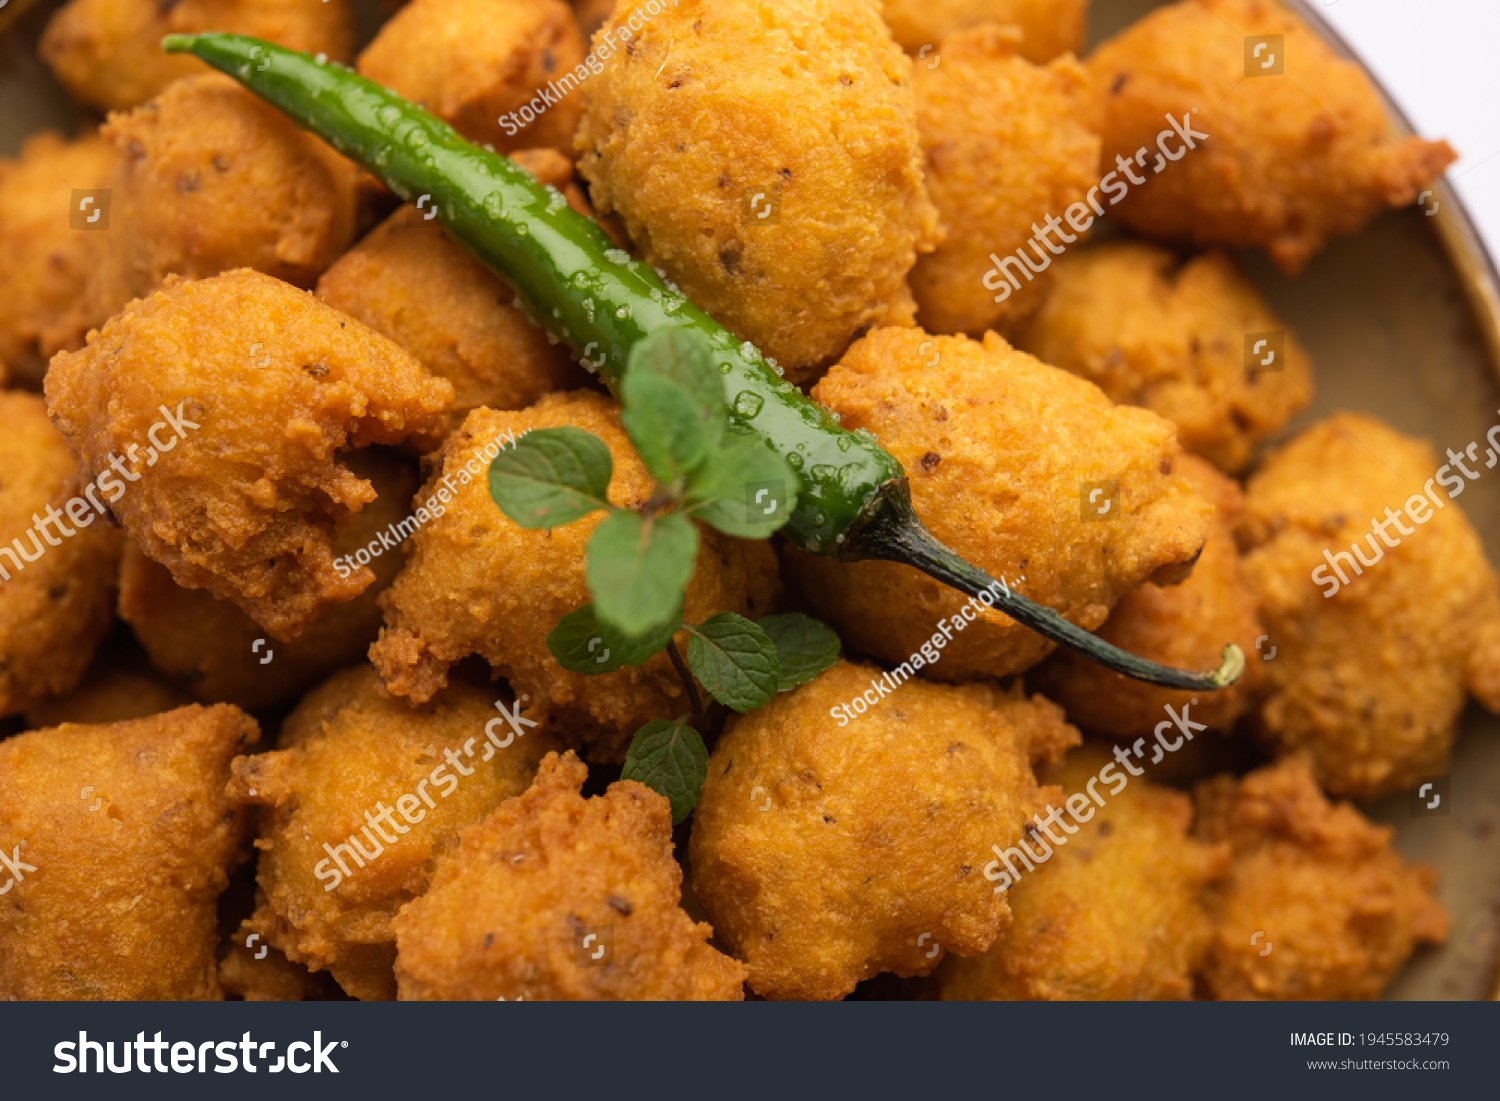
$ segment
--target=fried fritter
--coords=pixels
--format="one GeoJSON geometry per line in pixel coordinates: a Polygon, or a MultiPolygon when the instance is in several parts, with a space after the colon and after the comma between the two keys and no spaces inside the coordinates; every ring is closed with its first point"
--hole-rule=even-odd
{"type": "Polygon", "coordinates": [[[595,32],[607,21],[615,6],[617,0],[572,0],[575,16],[586,41],[592,38],[595,32]]]}
{"type": "Polygon", "coordinates": [[[1080,51],[1086,38],[1088,0],[882,0],[883,17],[896,41],[920,63],[917,67],[947,65],[949,60],[946,45],[938,45],[950,35],[985,23],[1015,26],[1022,34],[1018,54],[1036,64],[1044,64],[1066,51],[1080,51]]]}
{"type": "Polygon", "coordinates": [[[1197,788],[1198,830],[1206,839],[1230,841],[1234,856],[1227,879],[1208,893],[1210,913],[1217,926],[1202,975],[1209,993],[1218,1000],[1374,1000],[1420,943],[1444,943],[1450,930],[1447,914],[1433,893],[1437,873],[1425,865],[1407,865],[1393,849],[1391,827],[1374,825],[1348,803],[1332,805],[1321,794],[1304,759],[1292,758],[1239,779],[1223,775],[1197,788]]]}
{"type": "Polygon", "coordinates": [[[310,695],[288,721],[298,732],[289,748],[235,760],[228,791],[232,800],[262,806],[258,909],[243,926],[298,963],[329,972],[347,993],[365,1000],[395,998],[395,937],[391,922],[402,905],[427,891],[437,859],[457,844],[459,831],[528,786],[541,759],[556,743],[544,729],[528,729],[520,719],[511,727],[499,707],[512,705],[499,693],[457,683],[422,708],[384,695],[374,669],[361,666],[340,673],[310,695]]]}
{"type": "Polygon", "coordinates": [[[77,685],[111,623],[115,568],[120,546],[119,533],[81,497],[85,487],[64,439],[49,421],[43,399],[33,394],[0,391],[0,419],[8,429],[0,438],[0,608],[0,715],[14,715],[77,685]]]}
{"type": "Polygon", "coordinates": [[[129,109],[153,97],[177,79],[203,73],[206,66],[192,57],[164,53],[161,38],[173,33],[228,32],[266,39],[300,52],[321,53],[341,62],[352,57],[355,30],[353,4],[348,0],[322,0],[317,4],[298,0],[82,0],[70,0],[52,16],[38,48],[41,57],[78,101],[103,110],[129,109]]]}
{"type": "Polygon", "coordinates": [[[230,948],[218,964],[218,978],[225,993],[249,1001],[289,1001],[342,1000],[348,997],[326,972],[314,972],[289,960],[278,950],[270,947],[246,923],[230,939],[230,948]]]}
{"type": "Polygon", "coordinates": [[[587,375],[575,365],[565,345],[553,342],[513,304],[514,296],[497,277],[451,239],[443,228],[409,205],[396,212],[327,271],[318,285],[318,298],[390,338],[420,360],[434,374],[453,382],[456,398],[448,416],[449,429],[457,428],[472,409],[480,406],[508,410],[525,408],[546,393],[585,386],[587,375]]]}
{"type": "Polygon", "coordinates": [[[332,539],[335,567],[352,571],[362,564],[355,556],[361,551],[376,579],[356,599],[329,607],[293,641],[271,645],[263,630],[241,609],[204,591],[178,588],[169,572],[128,541],[121,561],[118,608],[157,667],[185,686],[202,702],[229,702],[253,711],[288,701],[337,670],[361,661],[378,634],[383,618],[376,598],[391,583],[403,564],[401,523],[411,514],[410,500],[420,481],[412,465],[388,449],[368,449],[343,456],[354,475],[368,480],[379,496],[354,515],[348,528],[332,539]]]}
{"type": "MultiPolygon", "coordinates": [[[[475,411],[446,442],[431,479],[418,496],[435,515],[414,535],[405,569],[381,598],[387,625],[369,654],[392,692],[421,702],[446,683],[447,667],[473,653],[481,657],[536,709],[549,710],[561,729],[596,761],[622,761],[631,736],[645,722],[685,713],[690,705],[666,653],[643,664],[596,676],[564,670],[548,650],[546,636],[564,616],[590,602],[583,551],[603,513],[551,530],[525,530],[507,518],[490,498],[486,470],[500,448],[530,429],[572,424],[599,437],[611,451],[613,469],[608,498],[617,507],[637,508],[647,500],[655,484],[620,427],[617,403],[593,391],[549,395],[524,412],[475,411]]],[[[697,624],[722,610],[760,619],[780,592],[775,555],[766,543],[736,539],[702,527],[696,571],[685,593],[684,621],[697,624]]]]}
{"type": "Polygon", "coordinates": [[[1483,466],[1466,467],[1483,441],[1441,463],[1428,446],[1364,414],[1340,413],[1311,427],[1273,455],[1249,483],[1243,537],[1251,548],[1243,563],[1277,658],[1265,663],[1268,691],[1257,717],[1262,734],[1281,751],[1306,750],[1321,787],[1331,793],[1363,800],[1397,790],[1422,777],[1445,773],[1459,715],[1469,690],[1490,710],[1500,710],[1500,595],[1481,543],[1455,500],[1466,482],[1460,469],[1477,478],[1483,466]]]}
{"type": "Polygon", "coordinates": [[[170,684],[144,660],[134,660],[120,653],[107,651],[97,657],[75,689],[45,700],[26,710],[25,723],[30,730],[70,723],[79,724],[105,724],[152,716],[188,705],[194,701],[170,684]]]}
{"type": "Polygon", "coordinates": [[[232,706],[192,706],[148,718],[99,726],[67,725],[22,734],[0,743],[0,845],[20,871],[0,885],[0,1000],[216,1000],[223,997],[216,976],[216,901],[228,882],[230,869],[243,858],[247,818],[223,796],[232,758],[260,736],[255,721],[232,706]]]}
{"type": "Polygon", "coordinates": [[[1110,753],[1092,744],[1067,756],[1058,781],[1069,794],[1067,818],[1058,817],[1063,839],[1047,862],[1026,873],[1019,860],[1012,865],[1022,877],[1005,893],[1014,918],[1005,935],[981,957],[948,959],[938,974],[944,1000],[1185,1000],[1192,996],[1193,975],[1208,948],[1212,927],[1199,898],[1205,884],[1223,875],[1229,860],[1229,845],[1206,845],[1187,837],[1193,814],[1189,797],[1143,779],[1130,780],[1116,795],[1089,797],[1086,784],[1112,765],[1110,753]]]}
{"type": "Polygon", "coordinates": [[[1178,470],[1215,508],[1215,521],[1190,577],[1179,585],[1164,587],[1149,583],[1121,598],[1096,634],[1128,652],[1177,669],[1212,669],[1218,665],[1223,647],[1230,642],[1238,644],[1248,659],[1244,675],[1228,689],[1199,693],[1155,687],[1103,668],[1064,648],[1035,672],[1035,687],[1061,704],[1072,722],[1119,737],[1146,737],[1168,717],[1168,707],[1213,730],[1227,728],[1250,707],[1264,676],[1263,659],[1270,650],[1256,648],[1263,634],[1256,610],[1256,597],[1241,569],[1234,531],[1244,514],[1244,499],[1239,487],[1196,456],[1182,455],[1178,470]]]}
{"type": "Polygon", "coordinates": [[[98,223],[107,223],[101,190],[107,189],[119,165],[114,147],[94,134],[70,142],[49,131],[29,137],[16,161],[0,161],[0,314],[0,363],[20,382],[38,389],[49,357],[61,348],[78,346],[88,328],[103,318],[93,317],[78,289],[108,250],[109,236],[98,223]],[[72,211],[76,191],[93,191],[76,199],[83,209],[72,211]]]}
{"type": "Polygon", "coordinates": [[[937,215],[923,185],[910,61],[895,47],[870,0],[684,0],[649,18],[639,2],[622,2],[595,41],[614,35],[623,46],[584,87],[585,109],[577,135],[580,169],[601,212],[618,212],[644,258],[661,269],[713,317],[781,364],[789,380],[803,382],[814,367],[838,357],[859,332],[878,324],[910,324],[914,306],[904,280],[919,252],[929,251],[941,237],[937,215]],[[637,14],[647,21],[636,35],[625,25],[637,14]]]}
{"type": "MultiPolygon", "coordinates": [[[[123,164],[116,195],[118,221],[112,221],[111,234],[124,238],[113,247],[126,271],[129,297],[144,295],[171,273],[192,280],[247,266],[299,287],[310,288],[322,272],[351,245],[357,228],[359,169],[227,76],[215,73],[176,81],[154,100],[129,113],[111,115],[101,132],[121,152],[123,164]]],[[[124,305],[123,300],[103,302],[98,325],[124,305]]]]}
{"type": "Polygon", "coordinates": [[[236,603],[278,639],[294,637],[327,606],[356,598],[376,577],[362,565],[340,576],[330,539],[377,492],[339,460],[339,448],[386,444],[439,430],[453,390],[396,345],[291,286],[252,271],[242,270],[195,282],[169,279],[165,287],[111,320],[81,352],[59,354],[46,377],[49,411],[89,478],[98,478],[116,518],[145,553],[170,569],[177,583],[236,603]]]}
{"type": "Polygon", "coordinates": [[[1206,458],[1228,474],[1246,467],[1259,440],[1278,432],[1312,397],[1312,370],[1306,351],[1224,252],[1205,253],[1183,263],[1172,252],[1139,242],[1117,240],[1061,259],[1052,289],[1041,308],[1018,332],[1016,344],[1046,362],[1091,380],[1116,402],[1146,407],[1176,424],[1183,449],[1206,458]]]}
{"type": "Polygon", "coordinates": [[[1146,236],[1187,246],[1259,246],[1286,274],[1294,274],[1333,237],[1354,232],[1381,209],[1408,204],[1457,157],[1447,142],[1395,137],[1375,87],[1357,64],[1339,59],[1301,20],[1271,0],[1183,0],[1156,10],[1098,48],[1088,61],[1102,100],[1103,165],[1108,173],[1101,185],[1122,222],[1146,236]]]}
{"type": "Polygon", "coordinates": [[[750,988],[766,998],[836,1000],[882,970],[905,976],[925,974],[938,965],[942,951],[971,956],[985,951],[1006,926],[1011,916],[1004,897],[981,872],[992,846],[1014,846],[1031,814],[1062,797],[1059,788],[1038,788],[1030,762],[1056,759],[1079,738],[1053,703],[984,685],[956,687],[909,682],[888,691],[871,688],[883,675],[874,667],[842,661],[814,681],[745,716],[732,718],[712,752],[691,839],[692,886],[727,948],[748,967],[750,988]],[[837,710],[864,692],[879,700],[851,721],[837,710]]]}
{"type": "MultiPolygon", "coordinates": [[[[928,336],[918,329],[885,329],[861,339],[813,391],[813,397],[839,415],[845,428],[869,430],[907,469],[917,513],[939,541],[998,580],[1090,631],[1101,625],[1116,601],[1148,579],[1167,584],[1180,580],[1203,546],[1214,511],[1174,465],[1180,452],[1171,424],[1144,410],[1112,405],[1096,386],[1015,350],[991,332],[981,344],[964,337],[928,336]]],[[[922,675],[946,681],[1018,673],[1043,659],[1055,645],[997,611],[978,607],[975,621],[959,615],[972,602],[912,567],[884,561],[839,562],[788,549],[785,560],[806,598],[849,645],[893,665],[904,662],[953,619],[941,654],[928,645],[922,675]]]]}
{"type": "Polygon", "coordinates": [[[588,769],[570,752],[546,757],[530,789],[463,833],[460,846],[440,859],[430,891],[404,907],[394,922],[398,945],[396,971],[402,1000],[460,1001],[505,999],[543,1001],[742,1000],[743,966],[707,945],[713,928],[693,921],[679,905],[682,871],[673,857],[671,813],[666,798],[629,779],[611,784],[604,795],[586,799],[580,794],[588,769]]]}
{"type": "Polygon", "coordinates": [[[932,333],[967,333],[979,339],[988,328],[1007,333],[1041,302],[1050,279],[1047,269],[1053,254],[1067,247],[1044,237],[1034,240],[1036,224],[1046,221],[1063,242],[1078,239],[1057,219],[1075,205],[1075,229],[1090,212],[1080,201],[1097,177],[1100,141],[1087,122],[1094,101],[1088,73],[1068,54],[1041,68],[1018,56],[1015,33],[991,24],[952,34],[941,43],[942,63],[933,69],[919,63],[914,67],[918,123],[928,189],[949,235],[936,251],[917,260],[910,279],[921,325],[932,333]],[[1007,266],[997,271],[992,256],[1003,257],[1007,266]],[[1018,248],[1026,262],[1014,258],[1018,248]]]}
{"type": "Polygon", "coordinates": [[[569,152],[580,109],[576,70],[584,71],[585,44],[570,6],[560,0],[412,0],[388,20],[358,58],[357,71],[431,111],[474,142],[491,145],[500,152],[545,145],[569,152]]]}

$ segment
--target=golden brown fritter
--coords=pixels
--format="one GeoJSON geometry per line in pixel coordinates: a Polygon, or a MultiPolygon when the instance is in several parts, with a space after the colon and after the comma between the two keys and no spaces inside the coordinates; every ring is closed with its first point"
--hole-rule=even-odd
{"type": "MultiPolygon", "coordinates": [[[[622,761],[631,736],[645,722],[685,713],[690,706],[668,656],[663,652],[644,664],[597,676],[563,670],[547,648],[546,636],[564,616],[592,601],[585,576],[584,549],[603,513],[551,530],[525,530],[507,518],[490,497],[486,470],[498,449],[529,430],[570,424],[598,436],[610,450],[614,466],[607,499],[621,508],[639,508],[656,485],[620,428],[617,403],[593,391],[549,395],[524,412],[475,411],[446,442],[432,476],[417,498],[441,513],[415,533],[404,571],[380,599],[388,624],[369,654],[392,692],[421,702],[445,683],[449,665],[476,653],[536,709],[548,711],[572,741],[587,745],[591,759],[622,761]]],[[[685,593],[684,621],[697,624],[722,610],[760,619],[780,592],[775,556],[766,543],[739,540],[702,527],[696,571],[685,593]]]]}
{"type": "Polygon", "coordinates": [[[568,350],[525,317],[502,282],[417,209],[408,205],[395,213],[342,258],[319,281],[317,294],[323,302],[361,321],[406,349],[433,373],[454,383],[455,399],[448,418],[449,429],[457,428],[472,409],[481,406],[509,410],[524,408],[548,392],[585,386],[586,374],[574,364],[568,350]]]}
{"type": "Polygon", "coordinates": [[[1091,380],[1116,402],[1146,407],[1176,424],[1183,449],[1206,458],[1228,474],[1243,470],[1260,440],[1279,431],[1312,397],[1312,368],[1305,350],[1224,252],[1201,254],[1184,263],[1171,252],[1140,242],[1116,241],[1070,255],[1059,261],[1054,286],[1041,308],[1019,331],[1015,343],[1044,361],[1091,380]]]}
{"type": "Polygon", "coordinates": [[[1149,737],[1160,722],[1169,721],[1167,708],[1213,730],[1226,729],[1249,708],[1264,677],[1264,659],[1271,651],[1269,645],[1255,646],[1263,634],[1256,610],[1256,598],[1241,568],[1234,530],[1244,515],[1244,499],[1239,487],[1196,456],[1180,456],[1180,473],[1215,507],[1215,521],[1189,579],[1169,588],[1149,583],[1120,599],[1097,635],[1128,652],[1177,669],[1212,669],[1218,665],[1223,647],[1230,642],[1238,644],[1248,660],[1244,675],[1228,689],[1199,693],[1155,687],[1103,668],[1064,648],[1036,671],[1035,687],[1062,705],[1073,723],[1120,737],[1149,737]]]}
{"type": "Polygon", "coordinates": [[[474,142],[491,145],[500,152],[545,145],[569,152],[581,107],[574,72],[584,66],[585,44],[570,6],[560,0],[412,0],[388,20],[358,58],[357,71],[431,111],[474,142]]]}
{"type": "MultiPolygon", "coordinates": [[[[884,329],[861,339],[813,391],[814,398],[841,416],[844,427],[870,431],[906,468],[917,513],[936,537],[968,562],[1088,630],[1101,626],[1116,601],[1148,580],[1169,583],[1179,580],[1201,549],[1211,525],[1212,509],[1174,465],[1180,452],[1172,425],[1145,410],[1113,405],[1095,386],[1015,350],[991,332],[981,344],[964,337],[928,336],[918,329],[884,329]]],[[[940,653],[929,646],[922,675],[947,681],[1015,673],[1039,662],[1055,645],[996,611],[979,606],[968,623],[958,617],[974,602],[913,568],[884,561],[837,562],[788,549],[786,561],[807,599],[849,645],[893,665],[904,662],[950,620],[954,622],[940,653]]]]}
{"type": "Polygon", "coordinates": [[[1443,465],[1429,447],[1364,414],[1340,413],[1313,426],[1269,458],[1247,487],[1248,515],[1241,534],[1251,548],[1243,562],[1277,657],[1265,663],[1268,691],[1257,718],[1264,736],[1282,751],[1306,750],[1320,784],[1331,793],[1364,800],[1397,790],[1421,778],[1444,773],[1467,689],[1491,710],[1500,710],[1500,594],[1479,539],[1450,493],[1462,493],[1460,466],[1476,476],[1485,468],[1473,459],[1483,440],[1443,465]]]}
{"type": "Polygon", "coordinates": [[[856,334],[876,324],[910,324],[914,306],[904,280],[919,252],[930,251],[940,237],[937,216],[923,185],[910,62],[893,43],[869,0],[679,0],[627,38],[630,18],[647,18],[639,2],[621,3],[595,42],[614,34],[619,48],[583,87],[586,107],[577,135],[580,169],[601,212],[618,212],[644,258],[666,272],[696,304],[780,364],[792,381],[804,381],[814,366],[838,357],[856,334]]]}
{"type": "Polygon", "coordinates": [[[121,559],[118,609],[156,665],[203,702],[229,702],[253,711],[286,702],[337,670],[361,661],[384,620],[376,599],[402,568],[402,525],[412,513],[411,499],[420,481],[412,464],[388,449],[371,449],[342,456],[355,476],[368,479],[379,497],[355,513],[348,527],[330,542],[337,572],[340,564],[351,572],[363,563],[354,555],[376,549],[367,563],[376,580],[355,599],[328,608],[292,642],[273,642],[242,609],[205,591],[178,588],[169,571],[128,541],[121,559]]]}
{"type": "Polygon", "coordinates": [[[914,681],[890,689],[879,668],[842,661],[814,681],[743,717],[733,717],[713,750],[690,841],[693,888],[729,951],[747,965],[751,989],[766,998],[837,1000],[859,982],[887,969],[903,976],[927,974],[946,952],[972,956],[986,950],[1010,921],[1005,897],[981,871],[992,849],[1015,845],[1029,816],[1062,796],[1059,789],[1037,787],[1030,761],[1056,759],[1079,738],[1055,704],[984,685],[949,687],[914,681]],[[877,701],[851,720],[839,709],[861,695],[877,701]]]}
{"type": "Polygon", "coordinates": [[[607,21],[615,6],[617,0],[572,0],[575,17],[586,40],[591,39],[594,33],[607,21]]]}
{"type": "Polygon", "coordinates": [[[1156,10],[1098,48],[1088,61],[1102,100],[1103,190],[1125,224],[1149,237],[1189,246],[1259,246],[1288,274],[1294,274],[1334,236],[1352,233],[1380,210],[1409,203],[1457,157],[1447,142],[1395,137],[1376,90],[1357,63],[1340,60],[1302,21],[1271,0],[1183,0],[1156,10]],[[1255,48],[1265,36],[1274,36],[1259,53],[1255,48]]]}
{"type": "Polygon", "coordinates": [[[1088,0],[882,0],[883,17],[896,41],[923,66],[949,64],[948,51],[942,40],[957,32],[988,23],[1013,26],[1022,33],[1019,55],[1036,64],[1044,64],[1066,51],[1080,51],[1086,38],[1088,0]]]}
{"type": "MultiPolygon", "coordinates": [[[[359,169],[227,76],[214,73],[177,81],[151,102],[126,114],[112,114],[101,131],[123,155],[110,236],[122,238],[112,246],[125,270],[129,297],[143,295],[172,273],[191,280],[246,266],[300,287],[308,287],[352,243],[357,226],[359,169]]],[[[125,298],[101,303],[98,325],[124,305],[125,298]]]]}
{"type": "Polygon", "coordinates": [[[118,165],[115,149],[95,134],[70,142],[49,131],[29,137],[16,161],[0,161],[0,311],[0,363],[6,364],[17,381],[38,389],[48,359],[60,348],[76,346],[96,319],[89,314],[78,288],[108,250],[109,234],[93,229],[106,218],[99,189],[108,189],[118,165]],[[85,209],[73,212],[76,190],[96,192],[76,198],[92,200],[85,209]]]}
{"type": "Polygon", "coordinates": [[[1330,804],[1320,792],[1304,759],[1290,758],[1238,780],[1226,775],[1206,782],[1197,789],[1198,830],[1206,839],[1230,841],[1234,854],[1227,880],[1208,891],[1209,910],[1216,927],[1202,976],[1210,996],[1220,1000],[1374,1000],[1420,943],[1444,943],[1450,930],[1447,914],[1433,893],[1437,875],[1431,867],[1405,864],[1391,845],[1392,827],[1374,825],[1349,803],[1330,804]]]}
{"type": "Polygon", "coordinates": [[[97,477],[113,512],[143,552],[169,568],[178,584],[233,601],[277,638],[293,638],[328,605],[354,599],[376,576],[362,565],[342,576],[335,565],[331,537],[377,492],[339,460],[338,449],[400,442],[439,429],[453,390],[396,345],[286,283],[242,269],[198,282],[169,279],[165,287],[111,320],[81,352],[59,354],[47,374],[48,409],[90,479],[97,477]]]}
{"type": "Polygon", "coordinates": [[[223,796],[232,758],[259,737],[255,721],[231,706],[204,708],[195,705],[149,718],[98,726],[66,725],[27,733],[0,742],[0,844],[21,878],[7,870],[0,885],[0,1000],[216,1000],[222,997],[216,976],[216,903],[233,867],[243,857],[247,818],[223,796]]]}
{"type": "Polygon", "coordinates": [[[85,486],[65,441],[49,421],[43,399],[33,394],[0,391],[0,421],[7,427],[0,439],[0,715],[14,715],[77,685],[111,623],[115,568],[120,546],[119,533],[81,496],[85,486]]]}
{"type": "Polygon", "coordinates": [[[351,58],[355,31],[352,0],[322,0],[317,4],[298,0],[154,0],[70,0],[52,16],[39,45],[39,53],[57,77],[79,101],[102,110],[129,109],[153,97],[174,80],[205,72],[207,67],[192,57],[166,54],[160,46],[163,36],[176,33],[229,32],[268,40],[300,52],[321,53],[341,62],[351,58]]]}
{"type": "Polygon", "coordinates": [[[278,950],[269,946],[247,923],[241,926],[228,941],[228,950],[218,964],[218,978],[226,995],[236,996],[246,1001],[287,1001],[342,1000],[348,997],[326,972],[314,972],[289,960],[278,950]]]}
{"type": "Polygon", "coordinates": [[[188,705],[194,701],[170,684],[143,659],[137,659],[116,649],[107,649],[98,656],[75,689],[45,700],[26,710],[25,720],[28,730],[68,724],[105,724],[152,716],[188,705]]]}
{"type": "Polygon", "coordinates": [[[460,846],[441,858],[429,892],[405,906],[395,920],[398,948],[396,971],[402,1000],[458,1001],[503,999],[539,1001],[742,1000],[743,966],[707,945],[713,928],[693,921],[679,905],[682,871],[673,857],[671,813],[668,800],[635,780],[612,783],[604,795],[586,799],[580,794],[588,769],[570,752],[548,755],[529,790],[463,832],[460,846]]]}
{"type": "Polygon", "coordinates": [[[944,1000],[1186,1000],[1193,994],[1193,975],[1207,950],[1213,928],[1199,898],[1206,883],[1224,874],[1229,858],[1228,844],[1206,845],[1187,837],[1193,813],[1189,797],[1143,779],[1129,779],[1116,795],[1098,791],[1123,776],[1106,749],[1092,744],[1067,756],[1059,780],[1070,805],[1058,804],[1061,843],[1047,862],[1028,873],[1019,859],[1011,865],[1022,877],[1005,893],[1014,919],[1003,937],[981,957],[949,959],[938,973],[944,1000]],[[1091,799],[1086,784],[1100,775],[1091,799]]]}
{"type": "Polygon", "coordinates": [[[1060,221],[1072,207],[1074,229],[1090,224],[1094,215],[1081,201],[1097,177],[1100,142],[1088,123],[1094,100],[1089,75],[1070,54],[1040,68],[1019,56],[1015,33],[991,24],[949,35],[941,44],[942,63],[933,69],[920,62],[914,65],[917,116],[928,189],[949,234],[935,252],[917,259],[910,281],[922,326],[931,332],[982,335],[988,328],[1007,333],[1041,302],[1051,277],[1047,270],[1054,256],[1080,237],[1060,221]],[[1033,240],[1041,223],[1047,236],[1033,240]]]}
{"type": "Polygon", "coordinates": [[[427,891],[437,858],[457,844],[459,831],[528,786],[542,757],[556,744],[544,729],[508,725],[499,706],[514,707],[503,693],[458,683],[421,708],[384,695],[374,669],[361,666],[340,673],[310,695],[288,722],[301,730],[288,748],[235,760],[228,795],[237,802],[262,805],[258,907],[245,926],[295,962],[330,973],[345,991],[360,999],[394,999],[395,936],[390,923],[402,905],[427,891]]]}

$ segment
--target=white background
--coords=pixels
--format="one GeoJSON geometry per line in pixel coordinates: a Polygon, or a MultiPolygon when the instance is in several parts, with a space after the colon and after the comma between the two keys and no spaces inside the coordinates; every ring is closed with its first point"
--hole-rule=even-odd
{"type": "Polygon", "coordinates": [[[1446,173],[1500,266],[1500,0],[1309,0],[1309,6],[1323,16],[1364,60],[1422,137],[1447,139],[1460,156],[1446,173]]]}

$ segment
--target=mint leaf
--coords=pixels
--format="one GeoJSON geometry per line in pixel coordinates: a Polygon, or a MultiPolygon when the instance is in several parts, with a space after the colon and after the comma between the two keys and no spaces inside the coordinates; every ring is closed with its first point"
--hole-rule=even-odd
{"type": "Polygon", "coordinates": [[[612,509],[606,497],[613,463],[607,445],[590,433],[570,426],[532,430],[500,453],[491,464],[489,474],[490,494],[503,513],[514,522],[528,529],[550,528],[568,524],[598,509],[612,509]]]}
{"type": "Polygon", "coordinates": [[[736,614],[725,612],[716,615],[697,627],[690,627],[687,658],[691,671],[715,699],[742,713],[753,710],[768,703],[778,690],[780,668],[775,645],[756,624],[736,614]]]}
{"type": "Polygon", "coordinates": [[[667,798],[671,806],[673,825],[679,824],[687,818],[699,801],[706,776],[709,755],[700,735],[687,724],[687,716],[674,721],[656,720],[647,723],[636,732],[628,751],[621,778],[640,782],[667,798]]]}
{"type": "Polygon", "coordinates": [[[589,674],[611,673],[625,666],[641,664],[665,648],[681,625],[681,600],[680,595],[677,614],[662,628],[639,640],[631,640],[598,620],[592,602],[563,617],[547,636],[548,649],[564,669],[589,674]]]}
{"type": "Polygon", "coordinates": [[[707,443],[710,448],[718,442],[729,419],[722,375],[714,364],[715,353],[707,336],[698,329],[678,327],[654,331],[632,347],[627,365],[626,380],[633,374],[652,374],[676,383],[692,395],[695,406],[703,411],[707,443]]]}
{"type": "Polygon", "coordinates": [[[764,617],[758,625],[776,648],[780,669],[780,677],[777,692],[785,692],[811,681],[836,663],[841,649],[840,640],[832,629],[820,621],[800,613],[764,617]]]}
{"type": "Polygon", "coordinates": [[[723,443],[690,478],[684,511],[724,533],[743,538],[767,538],[786,523],[800,490],[800,480],[785,460],[753,433],[734,427],[727,432],[723,443]]]}
{"type": "Polygon", "coordinates": [[[659,482],[670,485],[677,483],[701,465],[708,453],[709,437],[704,410],[696,403],[691,392],[669,378],[639,370],[626,374],[622,389],[623,409],[621,419],[627,433],[646,466],[659,482]]]}
{"type": "Polygon", "coordinates": [[[631,640],[640,640],[669,624],[675,614],[680,620],[683,592],[692,574],[698,549],[698,532],[692,523],[680,513],[666,514],[647,520],[637,513],[623,510],[611,513],[592,534],[586,550],[586,570],[597,618],[631,640]]]}

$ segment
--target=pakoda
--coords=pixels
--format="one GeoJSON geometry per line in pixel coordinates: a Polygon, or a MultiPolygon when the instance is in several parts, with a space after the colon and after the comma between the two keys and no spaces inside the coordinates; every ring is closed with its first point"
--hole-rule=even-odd
{"type": "Polygon", "coordinates": [[[939,44],[950,35],[986,23],[1012,26],[1021,32],[1019,55],[1038,65],[1044,64],[1066,51],[1081,51],[1086,37],[1088,0],[882,0],[882,15],[896,41],[922,65],[940,66],[948,62],[947,50],[939,44]]]}

